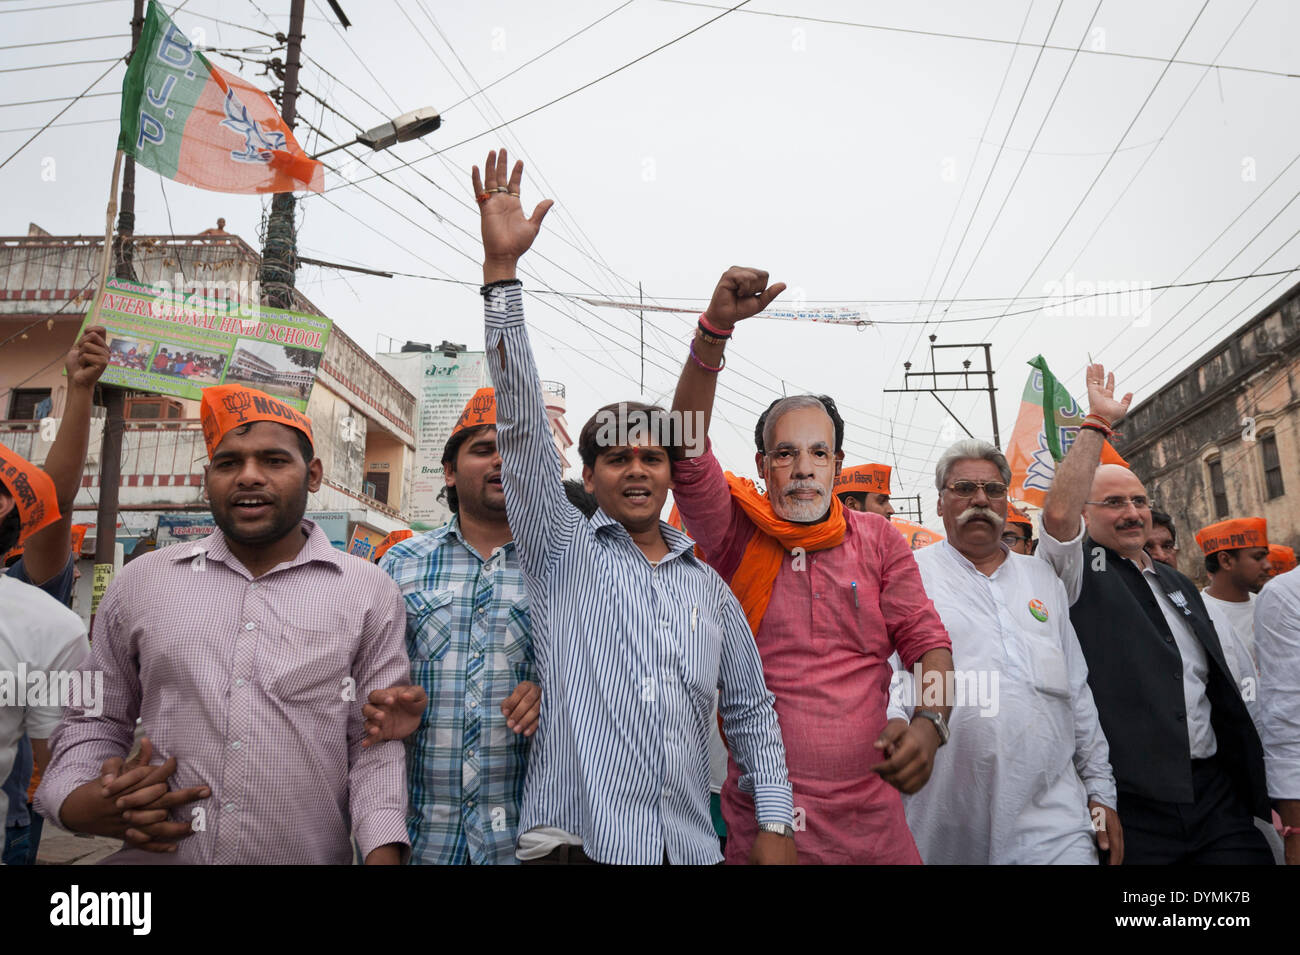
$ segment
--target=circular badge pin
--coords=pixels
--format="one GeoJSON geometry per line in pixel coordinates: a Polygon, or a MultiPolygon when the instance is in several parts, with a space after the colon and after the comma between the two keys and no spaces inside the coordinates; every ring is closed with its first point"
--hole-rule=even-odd
{"type": "Polygon", "coordinates": [[[1031,614],[1034,618],[1041,622],[1046,622],[1049,616],[1047,607],[1040,599],[1034,599],[1029,602],[1028,607],[1031,614]]]}

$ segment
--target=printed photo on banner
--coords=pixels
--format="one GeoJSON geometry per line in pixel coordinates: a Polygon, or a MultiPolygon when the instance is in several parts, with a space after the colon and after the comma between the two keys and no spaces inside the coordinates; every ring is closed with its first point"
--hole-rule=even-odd
{"type": "Polygon", "coordinates": [[[147,340],[124,337],[110,332],[107,342],[110,351],[109,364],[113,367],[142,370],[148,367],[149,358],[155,343],[147,340]]]}
{"type": "Polygon", "coordinates": [[[162,342],[159,346],[149,366],[154,373],[176,377],[204,386],[217,384],[221,381],[226,363],[226,356],[217,353],[198,351],[188,347],[169,342],[162,342]]]}
{"type": "Polygon", "coordinates": [[[305,399],[310,389],[322,354],[304,348],[255,341],[238,343],[224,382],[245,384],[285,400],[305,399]]]}

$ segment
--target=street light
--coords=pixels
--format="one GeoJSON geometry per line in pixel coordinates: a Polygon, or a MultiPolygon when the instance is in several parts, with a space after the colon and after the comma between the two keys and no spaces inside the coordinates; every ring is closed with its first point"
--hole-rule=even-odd
{"type": "Polygon", "coordinates": [[[388,122],[357,135],[353,141],[334,146],[311,157],[317,159],[330,153],[354,144],[362,144],[376,151],[384,150],[400,142],[404,142],[419,138],[438,129],[441,122],[440,114],[432,107],[424,107],[406,113],[388,122]]]}

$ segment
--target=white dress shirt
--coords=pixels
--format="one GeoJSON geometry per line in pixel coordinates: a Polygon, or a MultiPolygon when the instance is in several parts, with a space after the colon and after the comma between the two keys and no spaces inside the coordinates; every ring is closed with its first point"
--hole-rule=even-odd
{"type": "Polygon", "coordinates": [[[1274,799],[1300,800],[1300,572],[1293,570],[1275,577],[1261,592],[1256,602],[1254,629],[1260,676],[1260,707],[1264,753],[1269,795],[1274,799]]]}
{"type": "Polygon", "coordinates": [[[915,553],[924,584],[952,640],[958,687],[985,687],[993,693],[959,692],[950,718],[951,740],[937,751],[933,775],[920,792],[904,799],[908,821],[925,864],[1096,864],[1097,854],[1088,803],[1090,796],[1113,809],[1117,798],[1107,745],[1088,684],[1086,664],[1071,624],[1065,588],[1045,563],[1008,551],[1005,561],[987,577],[946,540],[915,553]]]}
{"type": "MultiPolygon", "coordinates": [[[[1218,749],[1211,723],[1212,710],[1207,693],[1209,665],[1205,650],[1185,619],[1186,613],[1177,606],[1161,584],[1147,555],[1142,553],[1143,564],[1123,557],[1140,570],[1159,606],[1174,639],[1182,661],[1184,694],[1191,759],[1203,759],[1212,756],[1218,749]]],[[[1065,586],[1071,605],[1077,600],[1082,588],[1085,555],[1081,546],[1085,528],[1081,527],[1079,535],[1069,542],[1059,542],[1045,529],[1041,530],[1036,555],[1050,565],[1065,586]]],[[[1105,551],[1098,544],[1092,559],[1105,559],[1105,551]]],[[[1117,629],[1123,623],[1116,620],[1117,629]]]]}

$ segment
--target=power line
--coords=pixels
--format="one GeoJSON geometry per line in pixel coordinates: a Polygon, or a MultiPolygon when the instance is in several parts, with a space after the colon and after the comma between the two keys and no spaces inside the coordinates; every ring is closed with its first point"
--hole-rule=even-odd
{"type": "MultiPolygon", "coordinates": [[[[1072,52],[1072,48],[1043,43],[1039,44],[1025,43],[992,37],[905,28],[799,15],[756,10],[743,10],[744,14],[796,20],[832,25],[937,38],[953,39],[1003,45],[1035,47],[1063,52],[1072,52]]],[[[1082,51],[1087,55],[1106,56],[1156,62],[1167,62],[1165,57],[1105,50],[1087,49],[1082,51]]],[[[1261,68],[1227,65],[1216,65],[1220,69],[1274,76],[1291,79],[1300,78],[1300,74],[1261,68]]],[[[664,2],[707,9],[723,9],[719,6],[690,0],[660,0],[664,2]]],[[[1173,59],[1168,61],[1175,64],[1202,67],[1214,65],[1198,61],[1173,59]]]]}
{"type": "Polygon", "coordinates": [[[0,69],[0,73],[9,73],[24,72],[72,66],[117,62],[123,59],[122,57],[111,57],[107,58],[91,59],[86,60],[47,64],[42,64],[20,67],[0,69]]]}
{"type": "Polygon", "coordinates": [[[57,10],[89,5],[95,5],[108,2],[115,2],[115,0],[81,0],[78,2],[55,5],[50,4],[39,6],[0,10],[0,15],[29,12],[39,12],[51,10],[57,10]]]}
{"type": "Polygon", "coordinates": [[[474,96],[480,95],[495,86],[558,49],[630,5],[635,0],[626,0],[622,4],[555,44],[540,54],[528,60],[519,66],[484,86],[479,87],[476,91],[448,108],[449,110],[464,103],[474,96]]]}
{"type": "MultiPolygon", "coordinates": [[[[1298,152],[1286,166],[1236,215],[1176,277],[1175,282],[1184,275],[1201,260],[1220,239],[1265,195],[1269,192],[1282,176],[1300,161],[1300,152],[1298,152]]],[[[1115,336],[1102,346],[1098,352],[1099,356],[1108,349],[1128,330],[1122,328],[1115,336]]],[[[1261,229],[1243,246],[1238,255],[1257,239],[1264,229],[1261,229]]],[[[1086,364],[1077,370],[1069,377],[1075,377],[1086,368],[1086,364]]],[[[1297,197],[1293,196],[1283,207],[1283,211],[1297,197]]],[[[1230,264],[1236,257],[1235,255],[1223,268],[1230,264]]],[[[1276,214],[1265,227],[1277,218],[1276,214]]],[[[1164,292],[1154,300],[1158,301],[1164,292]]],[[[1144,347],[1146,341],[1137,347],[1144,347]]],[[[1147,341],[1151,340],[1150,336],[1147,341]]]]}
{"type": "MultiPolygon", "coordinates": [[[[566,93],[527,111],[511,119],[437,151],[437,155],[454,149],[490,134],[537,113],[593,86],[617,74],[696,33],[730,13],[746,5],[751,0],[743,0],[741,2],[669,41],[606,73],[566,93]]],[[[402,163],[397,168],[406,167],[430,157],[424,156],[402,163]]],[[[357,184],[373,177],[365,177],[363,179],[347,182],[336,188],[357,184]]]]}
{"type": "Polygon", "coordinates": [[[0,170],[5,166],[37,138],[82,97],[108,76],[121,60],[120,58],[112,58],[109,67],[78,96],[65,105],[51,120],[41,127],[27,140],[12,153],[0,163],[0,170]]]}
{"type": "Polygon", "coordinates": [[[76,95],[6,103],[0,103],[0,108],[20,107],[30,105],[36,105],[74,100],[78,98],[86,99],[100,97],[120,95],[120,91],[105,91],[105,92],[76,95]]]}
{"type": "Polygon", "coordinates": [[[131,37],[130,33],[90,37],[54,40],[0,46],[0,51],[34,47],[43,47],[71,43],[87,42],[110,39],[118,40],[131,37]]]}
{"type": "MultiPolygon", "coordinates": [[[[1127,183],[1099,221],[1063,273],[1068,276],[1128,192],[1143,172],[1161,145],[1166,139],[1210,72],[1210,68],[1206,67],[1161,135],[1155,140],[1154,147],[1146,156],[1127,183]]],[[[1255,8],[1259,0],[1254,0],[1215,55],[1215,61],[1221,56],[1255,8]]],[[[1008,355],[1017,347],[1032,326],[1027,325],[1019,334],[1008,351],[1008,355]]],[[[1186,270],[1173,280],[1177,282],[1186,270]]],[[[1004,355],[1003,364],[1008,359],[1004,355]]]]}

